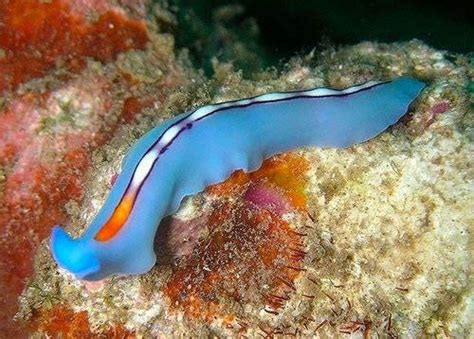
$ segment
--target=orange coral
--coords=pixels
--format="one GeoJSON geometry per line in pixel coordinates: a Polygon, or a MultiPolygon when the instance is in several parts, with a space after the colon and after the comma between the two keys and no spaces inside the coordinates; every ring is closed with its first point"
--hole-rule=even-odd
{"type": "Polygon", "coordinates": [[[100,337],[107,338],[118,338],[122,339],[127,338],[133,338],[136,336],[119,325],[114,326],[104,333],[100,335],[92,334],[89,328],[87,313],[84,311],[76,313],[69,309],[63,306],[57,306],[50,310],[42,310],[40,314],[35,314],[35,321],[32,325],[35,329],[35,330],[52,337],[71,338],[96,338],[100,337]]]}
{"type": "Polygon", "coordinates": [[[66,62],[70,70],[79,71],[84,65],[86,57],[92,57],[104,62],[109,61],[119,53],[134,48],[143,48],[148,40],[148,33],[144,21],[128,17],[121,9],[110,6],[92,4],[89,12],[98,16],[97,20],[93,21],[87,19],[86,13],[80,11],[74,3],[67,0],[40,1],[32,0],[25,1],[21,0],[12,1],[0,0],[0,47],[4,55],[0,57],[0,93],[6,89],[13,89],[18,85],[35,77],[42,76],[50,69],[62,62],[66,62]]]}
{"type": "Polygon", "coordinates": [[[152,105],[154,101],[150,98],[146,99],[139,98],[132,96],[128,97],[124,100],[124,102],[122,112],[122,117],[126,123],[130,123],[135,117],[135,115],[143,110],[143,109],[148,107],[152,105]]]}
{"type": "Polygon", "coordinates": [[[215,204],[212,212],[208,217],[209,236],[198,244],[191,255],[184,259],[175,269],[164,289],[165,294],[170,298],[172,307],[177,307],[191,317],[209,321],[218,316],[222,319],[235,319],[244,317],[239,311],[242,304],[249,304],[258,309],[263,308],[270,313],[276,313],[290,297],[295,288],[294,281],[303,270],[304,246],[304,236],[277,214],[265,209],[250,209],[242,200],[242,194],[248,185],[263,181],[278,185],[283,191],[294,207],[304,209],[305,205],[303,169],[308,167],[307,161],[299,156],[288,154],[265,161],[260,170],[249,174],[238,171],[223,183],[210,187],[208,191],[221,197],[215,204]]]}
{"type": "Polygon", "coordinates": [[[234,172],[229,179],[222,183],[208,187],[207,192],[218,195],[227,195],[236,189],[240,189],[245,184],[251,181],[255,182],[263,179],[280,187],[286,191],[287,197],[295,208],[306,208],[306,198],[304,193],[305,181],[303,174],[308,168],[308,163],[304,158],[291,153],[287,153],[279,156],[270,158],[264,162],[259,170],[250,173],[246,173],[241,170],[234,172]]]}

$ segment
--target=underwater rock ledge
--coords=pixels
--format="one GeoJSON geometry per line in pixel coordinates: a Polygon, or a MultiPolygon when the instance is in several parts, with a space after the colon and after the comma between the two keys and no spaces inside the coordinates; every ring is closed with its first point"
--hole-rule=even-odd
{"type": "Polygon", "coordinates": [[[237,172],[229,180],[185,201],[179,212],[164,224],[161,236],[165,238],[158,247],[159,262],[152,271],[141,276],[114,278],[94,287],[75,280],[55,265],[45,240],[36,257],[35,274],[22,295],[19,318],[30,319],[39,333],[52,333],[58,329],[52,320],[54,313],[81,314],[80,321],[61,324],[66,332],[75,326],[92,334],[109,333],[114,328],[138,335],[185,335],[191,332],[198,336],[264,335],[293,334],[298,336],[360,334],[415,336],[428,335],[469,336],[473,320],[472,303],[473,293],[470,248],[472,228],[472,136],[473,116],[471,108],[472,69],[464,56],[450,62],[443,52],[433,50],[419,41],[395,44],[364,43],[335,50],[328,50],[315,57],[295,58],[280,72],[264,71],[253,80],[244,79],[228,64],[215,63],[216,77],[200,88],[190,85],[166,99],[161,105],[141,110],[139,119],[120,127],[113,139],[96,152],[83,203],[71,202],[69,232],[78,235],[98,211],[110,187],[110,180],[120,167],[121,160],[131,142],[170,114],[180,113],[187,106],[239,98],[271,91],[298,89],[320,86],[343,87],[372,79],[384,79],[406,74],[425,80],[428,86],[403,119],[388,131],[368,142],[345,150],[326,150],[309,148],[270,159],[259,171],[249,175],[237,172]],[[270,206],[286,206],[282,213],[270,206]]]}

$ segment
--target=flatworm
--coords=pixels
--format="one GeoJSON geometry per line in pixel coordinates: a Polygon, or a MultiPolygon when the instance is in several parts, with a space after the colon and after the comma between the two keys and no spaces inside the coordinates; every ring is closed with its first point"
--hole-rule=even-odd
{"type": "Polygon", "coordinates": [[[208,105],[191,112],[181,114],[166,121],[140,138],[128,153],[123,162],[121,173],[115,182],[102,208],[83,235],[77,239],[72,239],[59,225],[53,228],[50,244],[53,256],[57,263],[80,279],[99,280],[114,274],[139,274],[149,271],[155,263],[154,238],[161,219],[177,211],[183,197],[201,192],[206,186],[223,181],[235,170],[253,171],[259,168],[263,160],[273,155],[306,146],[331,147],[343,148],[371,139],[399,120],[406,112],[409,105],[424,87],[423,83],[411,78],[405,77],[385,82],[370,82],[341,90],[320,88],[301,91],[272,93],[245,99],[208,105]]]}

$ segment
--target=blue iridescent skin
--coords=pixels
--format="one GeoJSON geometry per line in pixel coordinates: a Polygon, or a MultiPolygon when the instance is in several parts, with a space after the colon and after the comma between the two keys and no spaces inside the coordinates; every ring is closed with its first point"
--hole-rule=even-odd
{"type": "Polygon", "coordinates": [[[319,89],[286,93],[275,93],[248,99],[207,106],[190,113],[184,113],[166,121],[140,138],[128,153],[123,163],[122,170],[102,208],[82,236],[74,240],[58,225],[53,230],[50,243],[53,256],[59,265],[80,279],[89,280],[99,280],[115,274],[121,275],[140,274],[148,271],[155,265],[154,238],[161,220],[176,211],[184,197],[201,192],[206,186],[221,182],[237,169],[242,169],[247,172],[258,169],[263,160],[273,155],[306,146],[344,148],[371,139],[399,120],[407,111],[408,107],[424,87],[423,83],[411,78],[404,77],[389,82],[364,84],[342,91],[319,89]],[[166,146],[144,180],[131,211],[122,228],[109,241],[97,241],[96,235],[114,212],[130,184],[139,164],[161,136],[166,146]],[[169,142],[163,135],[173,127],[181,132],[169,142]]]}

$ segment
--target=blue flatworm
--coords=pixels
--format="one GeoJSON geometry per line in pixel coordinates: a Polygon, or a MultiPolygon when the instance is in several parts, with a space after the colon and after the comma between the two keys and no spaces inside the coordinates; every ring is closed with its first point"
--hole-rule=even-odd
{"type": "Polygon", "coordinates": [[[122,170],[102,208],[82,236],[73,240],[59,225],[53,228],[50,244],[53,256],[59,265],[72,273],[78,278],[88,280],[98,280],[114,274],[139,274],[150,270],[155,263],[154,238],[161,220],[177,210],[183,197],[201,192],[206,186],[223,181],[235,170],[253,171],[259,168],[263,160],[273,155],[305,146],[332,147],[344,148],[374,137],[399,120],[406,112],[409,105],[424,87],[423,83],[411,78],[404,77],[389,82],[371,82],[341,90],[321,88],[292,92],[272,93],[245,99],[208,105],[189,113],[184,113],[166,121],[140,138],[127,154],[122,166],[122,170]]]}

